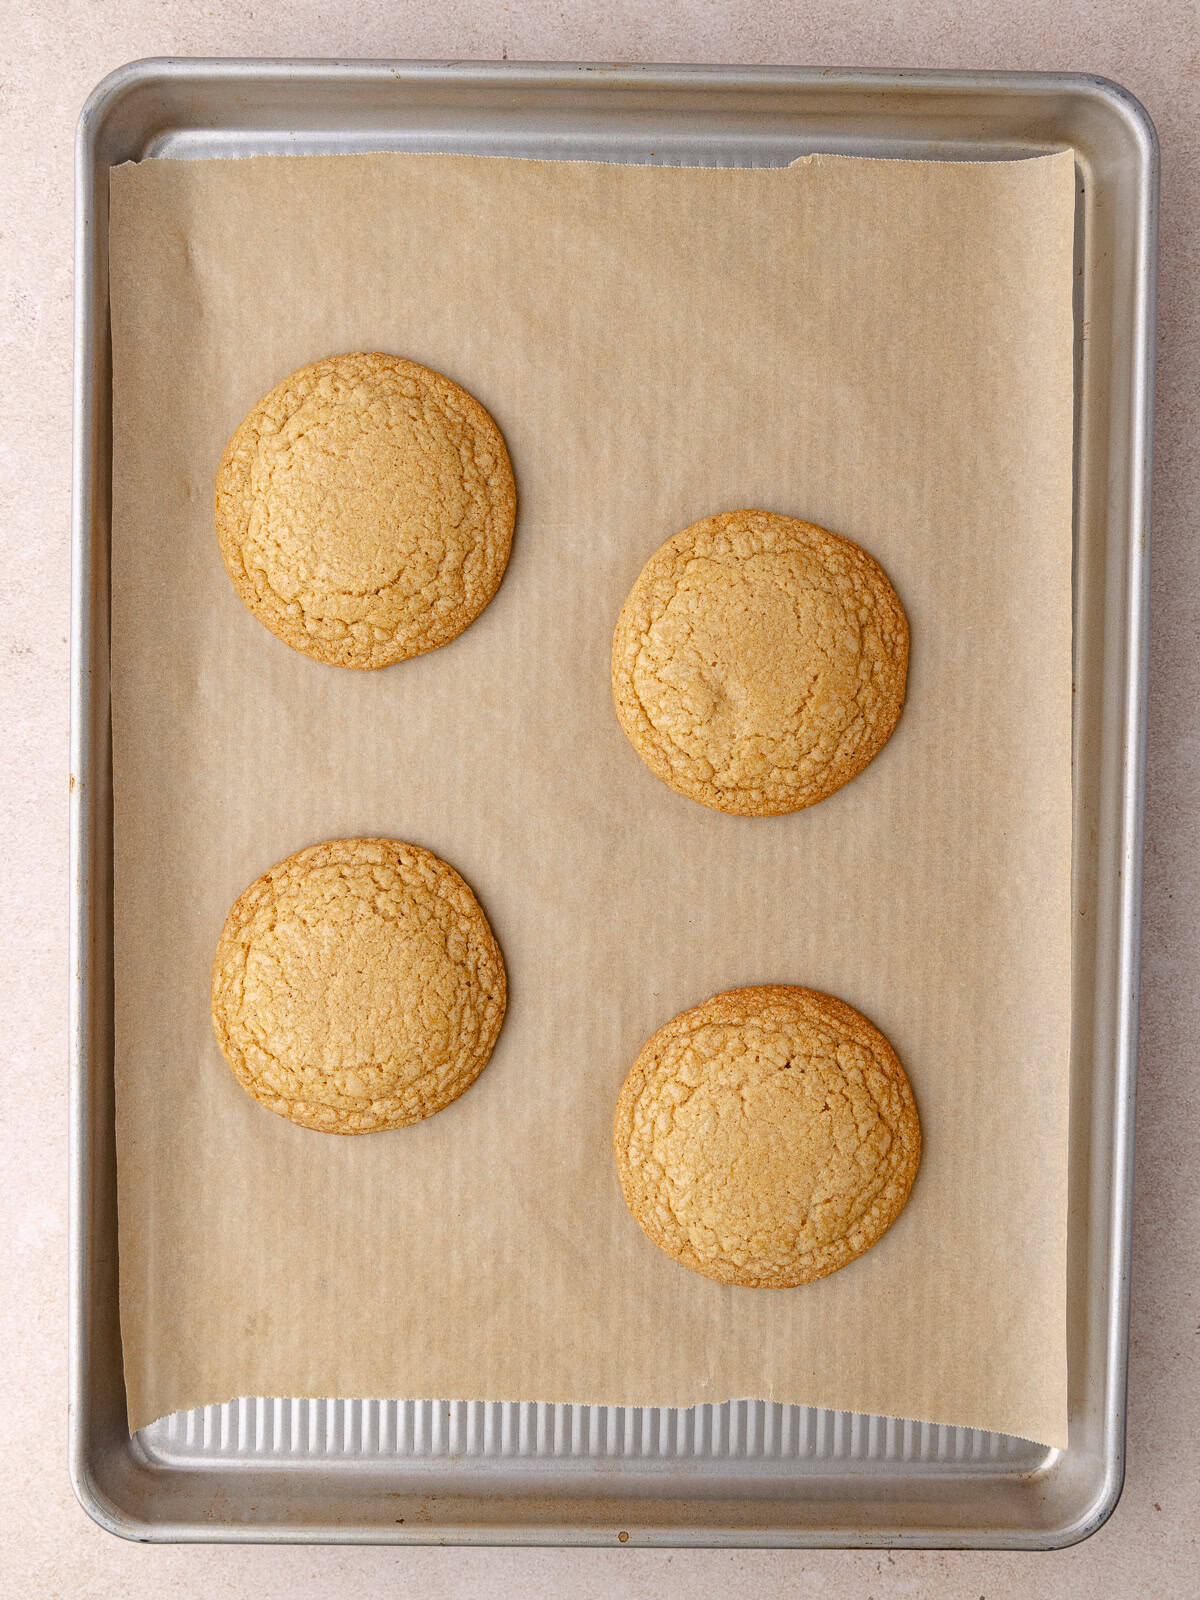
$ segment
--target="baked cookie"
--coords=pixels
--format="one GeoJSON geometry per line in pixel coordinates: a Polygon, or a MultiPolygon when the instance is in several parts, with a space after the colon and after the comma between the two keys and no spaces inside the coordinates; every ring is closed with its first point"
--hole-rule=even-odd
{"type": "Polygon", "coordinates": [[[306,1127],[332,1133],[354,1134],[401,1127],[439,1112],[471,1086],[490,1056],[505,1014],[506,980],[502,957],[482,909],[456,870],[423,848],[387,839],[356,838],[322,843],[291,855],[254,881],[232,906],[220,937],[212,970],[211,1009],[216,1038],[237,1079],[261,1105],[306,1127]]]}
{"type": "Polygon", "coordinates": [[[254,407],[230,440],[216,476],[215,515],[220,551],[239,597],[264,625],[293,648],[322,662],[353,668],[379,668],[438,647],[462,632],[493,598],[509,557],[515,514],[515,486],[504,440],[489,413],[458,385],[434,371],[389,354],[355,353],[323,359],[290,375],[254,407]]]}
{"type": "Polygon", "coordinates": [[[620,612],[612,647],[612,686],[617,715],[628,738],[651,771],[678,792],[717,810],[740,815],[765,816],[791,812],[823,800],[864,769],[890,737],[904,705],[909,641],[906,613],[882,568],[854,542],[809,523],[767,512],[742,510],[705,518],[662,544],[643,569],[620,612]]]}
{"type": "Polygon", "coordinates": [[[796,986],[762,986],[727,991],[669,1021],[644,1045],[620,1092],[614,1124],[614,1146],[621,1188],[631,1213],[654,1243],[685,1266],[720,1282],[751,1287],[785,1288],[813,1281],[848,1264],[876,1243],[906,1203],[920,1159],[921,1127],[907,1076],[887,1040],[857,1011],[833,997],[796,986]]]}

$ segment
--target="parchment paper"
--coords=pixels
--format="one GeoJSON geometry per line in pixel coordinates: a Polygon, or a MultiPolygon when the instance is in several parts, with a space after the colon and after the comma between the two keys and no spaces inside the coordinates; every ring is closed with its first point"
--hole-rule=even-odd
{"type": "Polygon", "coordinates": [[[147,163],[113,173],[111,258],[115,403],[112,643],[116,829],[116,995],[121,1309],[130,1423],[246,1393],[682,1404],[749,1396],[977,1426],[1065,1445],[1065,1240],[1069,966],[1072,156],[996,164],[926,164],[815,157],[783,171],[722,171],[394,155],[147,163]],[[292,653],[242,608],[223,569],[211,521],[214,472],[227,437],[257,398],[302,362],[351,349],[394,351],[446,372],[488,406],[510,445],[520,500],[512,561],[497,598],[457,642],[377,674],[337,671],[292,653]],[[924,1160],[906,1212],[874,1251],[828,1280],[794,1291],[741,1291],[694,1276],[653,1248],[624,1209],[609,1145],[615,1095],[643,1040],[671,1015],[728,986],[790,981],[833,991],[880,1025],[908,1067],[924,1125],[924,1160]],[[620,602],[660,541],[711,511],[751,506],[797,514],[857,539],[884,564],[913,628],[909,701],[895,737],[863,776],[815,809],[771,821],[726,817],[677,796],[651,776],[621,734],[610,703],[608,649],[620,602]],[[236,1085],[209,1030],[209,963],[228,906],[249,880],[298,847],[352,833],[416,840],[453,862],[477,891],[507,958],[511,1008],[491,1064],[465,1097],[421,1126],[357,1139],[310,1133],[262,1110],[236,1085]]]}

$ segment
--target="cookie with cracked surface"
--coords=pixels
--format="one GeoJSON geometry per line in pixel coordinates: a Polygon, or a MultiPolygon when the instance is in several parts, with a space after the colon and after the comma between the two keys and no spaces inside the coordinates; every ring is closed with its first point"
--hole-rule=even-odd
{"type": "Polygon", "coordinates": [[[465,1091],[484,1068],[500,1030],[507,1000],[503,959],[484,913],[455,869],[424,848],[388,839],[356,838],[320,843],[280,861],[245,890],[227,916],[214,959],[211,986],[211,1017],[218,1042],[237,1079],[261,1105],[309,1129],[354,1135],[409,1125],[441,1110],[465,1091]]]}
{"type": "Polygon", "coordinates": [[[298,651],[323,662],[358,669],[380,668],[438,647],[460,634],[494,597],[508,561],[515,516],[515,486],[505,443],[490,414],[451,379],[413,362],[381,353],[353,353],[327,358],[293,372],[256,405],[231,437],[216,475],[215,518],[220,549],[235,590],[249,609],[270,631],[298,651]]]}
{"type": "Polygon", "coordinates": [[[645,1045],[622,1086],[614,1120],[614,1148],[622,1192],[632,1214],[653,1243],[685,1266],[719,1282],[750,1287],[789,1288],[821,1278],[853,1261],[878,1241],[905,1206],[921,1157],[921,1127],[908,1078],[888,1041],[858,1011],[834,997],[797,986],[759,986],[726,991],[668,1021],[645,1045]]]}
{"type": "Polygon", "coordinates": [[[910,633],[902,603],[879,564],[854,542],[812,524],[769,512],[742,510],[705,518],[666,541],[643,568],[620,613],[613,641],[611,668],[615,711],[626,734],[648,768],[677,792],[726,813],[751,816],[781,815],[818,803],[860,773],[889,739],[904,706],[910,633]]]}

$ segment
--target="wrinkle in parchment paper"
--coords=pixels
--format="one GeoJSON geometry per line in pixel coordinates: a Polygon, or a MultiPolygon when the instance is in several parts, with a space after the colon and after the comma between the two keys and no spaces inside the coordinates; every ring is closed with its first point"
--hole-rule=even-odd
{"type": "Polygon", "coordinates": [[[978,1426],[1065,1444],[1065,1241],[1069,992],[1072,156],[1007,163],[926,164],[817,157],[784,171],[718,171],[395,155],[145,163],[113,173],[111,246],[114,383],[113,627],[117,1058],[121,1307],[130,1423],[247,1393],[677,1404],[750,1396],[978,1426]],[[330,669],[288,650],[241,607],[224,572],[212,526],[212,477],[227,437],[258,397],[303,362],[353,349],[392,351],[439,369],[476,394],[505,432],[519,486],[518,526],[508,575],[486,612],[450,646],[376,674],[330,669]],[[739,1291],[687,1273],[650,1245],[622,1205],[609,1141],[616,1093],[639,1047],[666,1018],[721,989],[764,981],[806,984],[844,997],[883,1029],[906,1065],[922,1117],[926,1153],[907,1209],[884,1240],[852,1267],[798,1291],[739,1291]],[[611,706],[607,654],[619,606],[651,550],[704,514],[755,506],[813,520],[863,543],[896,583],[913,629],[908,704],[894,738],[864,774],[823,804],[788,817],[751,821],[704,810],[655,781],[623,738],[611,706]],[[303,845],[348,834],[396,836],[434,849],[467,877],[493,924],[511,979],[510,1011],[491,1064],[464,1098],[418,1127],[350,1140],[308,1132],[262,1110],[233,1081],[208,1026],[209,964],[228,904],[262,870],[303,845]]]}

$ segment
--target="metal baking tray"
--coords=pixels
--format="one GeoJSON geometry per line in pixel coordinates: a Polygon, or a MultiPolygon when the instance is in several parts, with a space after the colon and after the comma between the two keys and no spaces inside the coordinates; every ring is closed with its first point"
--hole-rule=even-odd
{"type": "Polygon", "coordinates": [[[1116,84],[1088,76],[561,64],[154,60],[124,66],[97,86],[77,130],[72,732],[71,1267],[70,1466],[77,1497],[100,1525],[132,1539],[692,1545],[905,1545],[1050,1548],[1086,1538],[1111,1512],[1122,1489],[1145,705],[1148,511],[1157,183],[1156,134],[1143,108],[1116,84]],[[747,166],[782,165],[809,151],[933,159],[1006,159],[1068,147],[1077,160],[1075,532],[1074,916],[1069,1239],[1069,1448],[1060,1451],[977,1431],[744,1401],[686,1411],[514,1404],[252,1398],[178,1415],[128,1435],[119,1334],[113,1097],[112,804],[108,663],[111,398],[107,271],[108,169],[127,160],[380,150],[453,151],[550,158],[747,166]]]}

